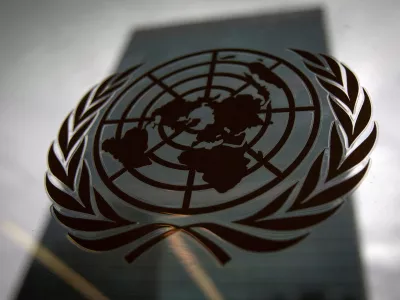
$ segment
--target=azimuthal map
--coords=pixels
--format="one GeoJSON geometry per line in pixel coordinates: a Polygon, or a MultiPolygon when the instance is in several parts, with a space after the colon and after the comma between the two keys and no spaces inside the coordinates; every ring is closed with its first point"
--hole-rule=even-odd
{"type": "MultiPolygon", "coordinates": [[[[213,97],[207,96],[200,96],[194,101],[187,101],[181,97],[177,98],[158,108],[151,115],[151,119],[145,126],[167,126],[175,132],[182,132],[186,129],[191,129],[197,132],[195,141],[191,144],[191,150],[186,150],[178,157],[179,162],[191,169],[204,174],[203,179],[219,192],[225,192],[236,185],[246,174],[246,167],[250,160],[244,156],[248,145],[245,141],[245,131],[254,127],[261,127],[265,121],[258,115],[270,108],[270,94],[267,88],[258,83],[249,75],[248,79],[257,87],[259,93],[258,97],[246,94],[231,95],[227,98],[221,100],[219,94],[213,97]]],[[[146,129],[133,128],[126,132],[123,138],[118,140],[114,138],[109,139],[103,142],[103,150],[111,154],[127,168],[138,168],[152,164],[151,160],[145,154],[148,149],[148,135],[146,129]]],[[[249,70],[258,69],[265,72],[269,77],[263,79],[279,85],[280,79],[260,62],[249,65],[249,70]]]]}
{"type": "Polygon", "coordinates": [[[123,94],[111,105],[99,125],[108,133],[96,139],[95,159],[101,176],[108,186],[125,199],[142,207],[159,210],[156,206],[166,211],[178,210],[187,212],[201,210],[201,203],[195,200],[197,192],[213,190],[214,205],[208,205],[202,209],[211,211],[219,207],[246,201],[246,196],[238,197],[232,203],[229,198],[236,188],[242,190],[247,178],[262,169],[265,175],[264,189],[272,187],[285,178],[308,152],[315,138],[318,127],[319,103],[313,92],[307,95],[307,88],[312,86],[302,74],[286,61],[246,51],[212,51],[181,58],[158,67],[133,84],[131,90],[140,85],[129,97],[123,94]],[[180,192],[182,202],[164,206],[159,202],[138,200],[146,197],[132,194],[124,189],[125,182],[118,184],[122,177],[126,182],[128,173],[135,180],[141,181],[150,187],[180,192]],[[293,149],[295,159],[282,168],[271,162],[285,148],[300,113],[311,129],[308,136],[304,136],[293,149]],[[304,92],[303,102],[309,105],[297,103],[290,88],[278,74],[280,69],[293,73],[304,92]],[[182,184],[171,183],[170,169],[187,174],[187,181],[182,184]],[[113,173],[106,172],[105,161],[112,164],[118,163],[121,167],[113,173]],[[112,112],[120,107],[120,115],[114,116],[112,112]],[[169,174],[162,179],[162,173],[169,174]],[[226,72],[227,66],[231,68],[226,72]]]}

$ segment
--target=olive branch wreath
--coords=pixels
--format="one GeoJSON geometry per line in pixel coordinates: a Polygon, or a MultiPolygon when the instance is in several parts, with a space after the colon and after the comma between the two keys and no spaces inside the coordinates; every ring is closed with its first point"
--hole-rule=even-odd
{"type": "Polygon", "coordinates": [[[309,233],[304,231],[326,219],[337,211],[345,201],[341,198],[356,188],[367,172],[370,162],[368,158],[377,138],[377,127],[375,122],[371,122],[371,102],[365,89],[359,86],[356,76],[345,65],[326,55],[316,55],[300,50],[292,50],[302,58],[306,68],[314,74],[321,85],[328,93],[327,98],[336,118],[331,124],[330,137],[330,147],[322,151],[314,161],[304,180],[295,183],[261,209],[252,215],[232,222],[241,226],[283,232],[300,230],[297,236],[283,239],[268,239],[259,237],[222,225],[211,223],[199,223],[183,226],[164,223],[141,224],[125,219],[115,212],[102,196],[91,184],[91,177],[87,164],[83,156],[87,141],[86,132],[98,115],[101,109],[127,81],[129,77],[139,66],[134,67],[120,74],[113,75],[89,91],[82,99],[78,105],[67,117],[61,127],[56,141],[51,145],[48,156],[49,169],[46,174],[46,189],[53,202],[51,209],[53,216],[69,230],[68,237],[79,246],[87,250],[107,251],[119,248],[151,233],[155,235],[132,250],[125,256],[126,262],[132,262],[151,247],[174,233],[183,232],[196,240],[212,253],[221,264],[227,263],[231,258],[221,247],[204,234],[208,231],[219,238],[244,250],[259,252],[270,252],[285,249],[303,240],[309,233]],[[105,233],[110,229],[120,228],[122,232],[96,238],[86,238],[76,235],[75,231],[105,233]],[[324,171],[324,161],[327,161],[327,171],[324,171]],[[293,201],[289,207],[284,206],[288,201],[293,201]],[[364,133],[372,127],[366,137],[364,133]]]}

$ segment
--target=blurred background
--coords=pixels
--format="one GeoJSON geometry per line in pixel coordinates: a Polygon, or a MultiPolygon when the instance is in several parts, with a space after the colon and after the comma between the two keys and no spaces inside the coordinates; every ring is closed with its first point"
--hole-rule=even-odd
{"type": "MultiPolygon", "coordinates": [[[[132,32],[144,27],[159,27],[213,21],[264,14],[276,14],[294,11],[298,12],[319,9],[323,15],[326,46],[331,54],[349,66],[357,75],[360,82],[368,90],[374,105],[373,117],[379,124],[379,140],[372,154],[372,166],[365,180],[352,197],[365,287],[369,299],[398,299],[400,292],[400,225],[397,183],[400,160],[396,154],[400,138],[397,134],[399,123],[398,115],[397,87],[400,79],[400,64],[396,55],[400,52],[400,45],[397,40],[400,23],[400,3],[396,1],[234,1],[221,0],[193,1],[156,0],[136,1],[71,0],[65,1],[0,1],[0,142],[0,220],[2,228],[0,235],[0,299],[10,299],[16,296],[32,262],[30,254],[21,245],[27,240],[21,237],[19,243],[9,236],[11,223],[35,240],[40,241],[48,225],[49,211],[49,201],[44,191],[43,177],[47,166],[46,156],[50,143],[56,135],[61,122],[87,89],[116,70],[131,40],[132,32]]],[[[311,292],[303,299],[323,299],[311,292]]],[[[79,294],[70,294],[69,299],[79,299],[79,294]]]]}

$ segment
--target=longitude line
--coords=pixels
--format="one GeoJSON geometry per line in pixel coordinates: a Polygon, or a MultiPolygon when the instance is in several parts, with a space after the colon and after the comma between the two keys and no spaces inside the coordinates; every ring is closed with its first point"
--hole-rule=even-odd
{"type": "Polygon", "coordinates": [[[127,171],[126,168],[123,168],[121,169],[109,177],[110,181],[113,181],[120,177],[121,175],[127,171]]]}
{"type": "Polygon", "coordinates": [[[196,171],[192,169],[190,169],[188,174],[187,185],[186,183],[187,188],[185,191],[183,203],[182,207],[183,209],[187,209],[189,208],[192,194],[193,185],[196,171]]]}
{"type": "Polygon", "coordinates": [[[156,151],[169,141],[176,137],[184,131],[184,129],[179,129],[169,136],[168,137],[167,139],[161,141],[157,144],[147,151],[146,150],[145,154],[152,153],[156,151]]]}
{"type": "Polygon", "coordinates": [[[282,176],[282,172],[272,164],[269,162],[259,158],[255,150],[251,148],[249,149],[247,149],[247,153],[253,157],[254,159],[263,164],[263,166],[273,173],[278,177],[280,177],[282,176]]]}
{"type": "Polygon", "coordinates": [[[271,70],[272,70],[279,66],[281,63],[282,62],[277,61],[279,62],[277,62],[270,67],[267,67],[271,70]]]}
{"type": "Polygon", "coordinates": [[[206,89],[204,95],[204,99],[208,99],[210,96],[211,90],[214,74],[217,57],[217,52],[213,52],[211,60],[210,68],[207,81],[206,89]]]}
{"type": "MultiPolygon", "coordinates": [[[[248,82],[246,83],[245,83],[231,94],[231,96],[234,96],[238,94],[251,85],[252,84],[248,82]]],[[[281,62],[277,62],[270,67],[268,68],[271,70],[275,69],[277,67],[281,64],[281,62]]]]}
{"type": "Polygon", "coordinates": [[[161,87],[167,91],[169,93],[176,98],[181,98],[181,96],[169,86],[159,79],[154,76],[155,75],[149,74],[148,73],[148,77],[161,87]]]}

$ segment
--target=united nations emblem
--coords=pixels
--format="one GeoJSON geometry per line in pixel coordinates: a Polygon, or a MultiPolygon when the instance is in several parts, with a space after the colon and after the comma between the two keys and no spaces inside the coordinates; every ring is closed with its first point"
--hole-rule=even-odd
{"type": "Polygon", "coordinates": [[[330,56],[313,54],[305,51],[293,50],[293,62],[259,51],[244,49],[216,49],[184,55],[147,70],[144,65],[137,65],[120,74],[113,75],[89,91],[62,124],[57,140],[51,145],[48,158],[49,169],[46,175],[46,189],[52,201],[52,215],[69,230],[68,237],[82,248],[97,251],[108,251],[132,244],[125,258],[129,263],[170,235],[181,232],[196,240],[223,265],[231,259],[224,246],[227,242],[244,250],[256,252],[279,251],[299,243],[310,233],[310,228],[334,214],[344,202],[344,197],[357,187],[369,168],[369,156],[377,137],[376,123],[371,120],[371,105],[369,97],[350,69],[330,56]]]}

